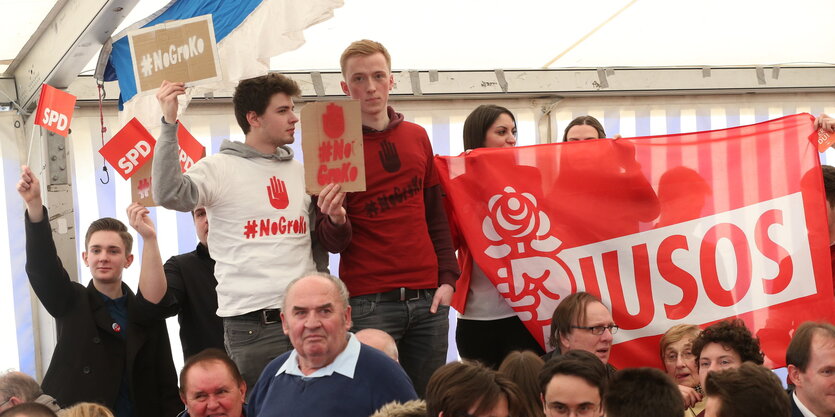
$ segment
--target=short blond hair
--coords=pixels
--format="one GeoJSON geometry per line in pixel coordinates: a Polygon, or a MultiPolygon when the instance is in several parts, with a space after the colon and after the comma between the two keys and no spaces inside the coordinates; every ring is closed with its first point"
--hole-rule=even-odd
{"type": "Polygon", "coordinates": [[[65,411],[64,417],[114,417],[113,413],[106,407],[97,403],[87,402],[81,402],[83,403],[78,403],[67,409],[65,411]]]}
{"type": "Polygon", "coordinates": [[[668,346],[672,344],[680,341],[688,337],[695,339],[700,334],[701,330],[698,326],[690,324],[678,324],[667,330],[661,338],[659,344],[661,358],[664,359],[665,351],[668,346]]]}
{"type": "Polygon", "coordinates": [[[363,39],[352,43],[343,51],[340,60],[341,71],[344,77],[345,75],[346,65],[349,58],[356,56],[370,56],[377,53],[381,53],[386,60],[389,72],[391,72],[391,57],[386,48],[381,43],[371,40],[363,39]]]}

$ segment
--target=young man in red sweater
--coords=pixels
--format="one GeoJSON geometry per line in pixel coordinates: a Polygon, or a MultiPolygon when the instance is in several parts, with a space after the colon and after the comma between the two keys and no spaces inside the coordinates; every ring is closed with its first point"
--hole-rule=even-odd
{"type": "Polygon", "coordinates": [[[344,92],[361,103],[366,177],[366,191],[347,195],[336,185],[329,185],[320,193],[318,205],[324,216],[319,216],[316,233],[329,251],[341,254],[340,276],[350,291],[354,330],[373,328],[384,330],[396,339],[400,353],[400,362],[412,380],[418,394],[422,395],[431,374],[446,362],[449,304],[459,272],[452,247],[448,224],[442,204],[439,180],[433,164],[433,152],[426,131],[418,125],[408,122],[388,104],[389,92],[394,84],[390,56],[384,46],[374,41],[362,40],[351,44],[343,53],[340,61],[344,80],[341,84],[344,92]]]}

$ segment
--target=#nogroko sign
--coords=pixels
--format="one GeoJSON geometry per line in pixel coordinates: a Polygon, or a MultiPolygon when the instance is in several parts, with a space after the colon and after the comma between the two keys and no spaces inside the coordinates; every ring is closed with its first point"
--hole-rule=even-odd
{"type": "Polygon", "coordinates": [[[330,183],[340,184],[344,192],[366,191],[365,165],[360,107],[360,102],[352,99],[336,102],[306,103],[301,112],[301,120],[302,130],[306,189],[309,194],[317,194],[330,183]]]}
{"type": "Polygon", "coordinates": [[[138,93],[158,88],[164,80],[176,82],[194,83],[198,81],[210,81],[220,79],[221,74],[211,15],[206,15],[188,19],[168,22],[128,33],[129,41],[138,93]]]}

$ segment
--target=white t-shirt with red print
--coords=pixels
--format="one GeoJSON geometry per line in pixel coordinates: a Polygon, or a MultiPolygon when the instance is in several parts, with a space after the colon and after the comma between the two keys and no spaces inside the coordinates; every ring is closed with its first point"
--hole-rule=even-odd
{"type": "Polygon", "coordinates": [[[185,173],[181,175],[178,160],[169,158],[161,161],[158,156],[172,154],[176,159],[176,152],[165,147],[176,146],[176,125],[164,125],[155,150],[154,165],[154,190],[154,199],[165,207],[180,210],[190,210],[196,207],[206,207],[209,225],[208,246],[211,257],[216,261],[215,274],[217,281],[218,306],[217,315],[221,317],[231,317],[266,308],[281,308],[284,289],[291,280],[317,270],[311,250],[311,215],[311,197],[305,192],[304,171],[301,163],[293,159],[292,149],[280,147],[275,155],[265,155],[242,143],[226,141],[222,144],[219,153],[200,160],[185,173]]]}

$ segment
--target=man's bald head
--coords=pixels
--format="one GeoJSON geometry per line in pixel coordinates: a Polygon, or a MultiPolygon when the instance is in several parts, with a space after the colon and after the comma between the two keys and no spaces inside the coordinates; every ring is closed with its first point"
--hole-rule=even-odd
{"type": "Polygon", "coordinates": [[[20,404],[33,401],[42,395],[41,387],[34,379],[25,373],[14,371],[10,371],[0,375],[0,412],[20,404]]]}
{"type": "Polygon", "coordinates": [[[355,335],[360,342],[377,349],[381,351],[394,360],[399,362],[399,355],[396,341],[387,333],[381,330],[369,328],[358,331],[355,335]]]}

